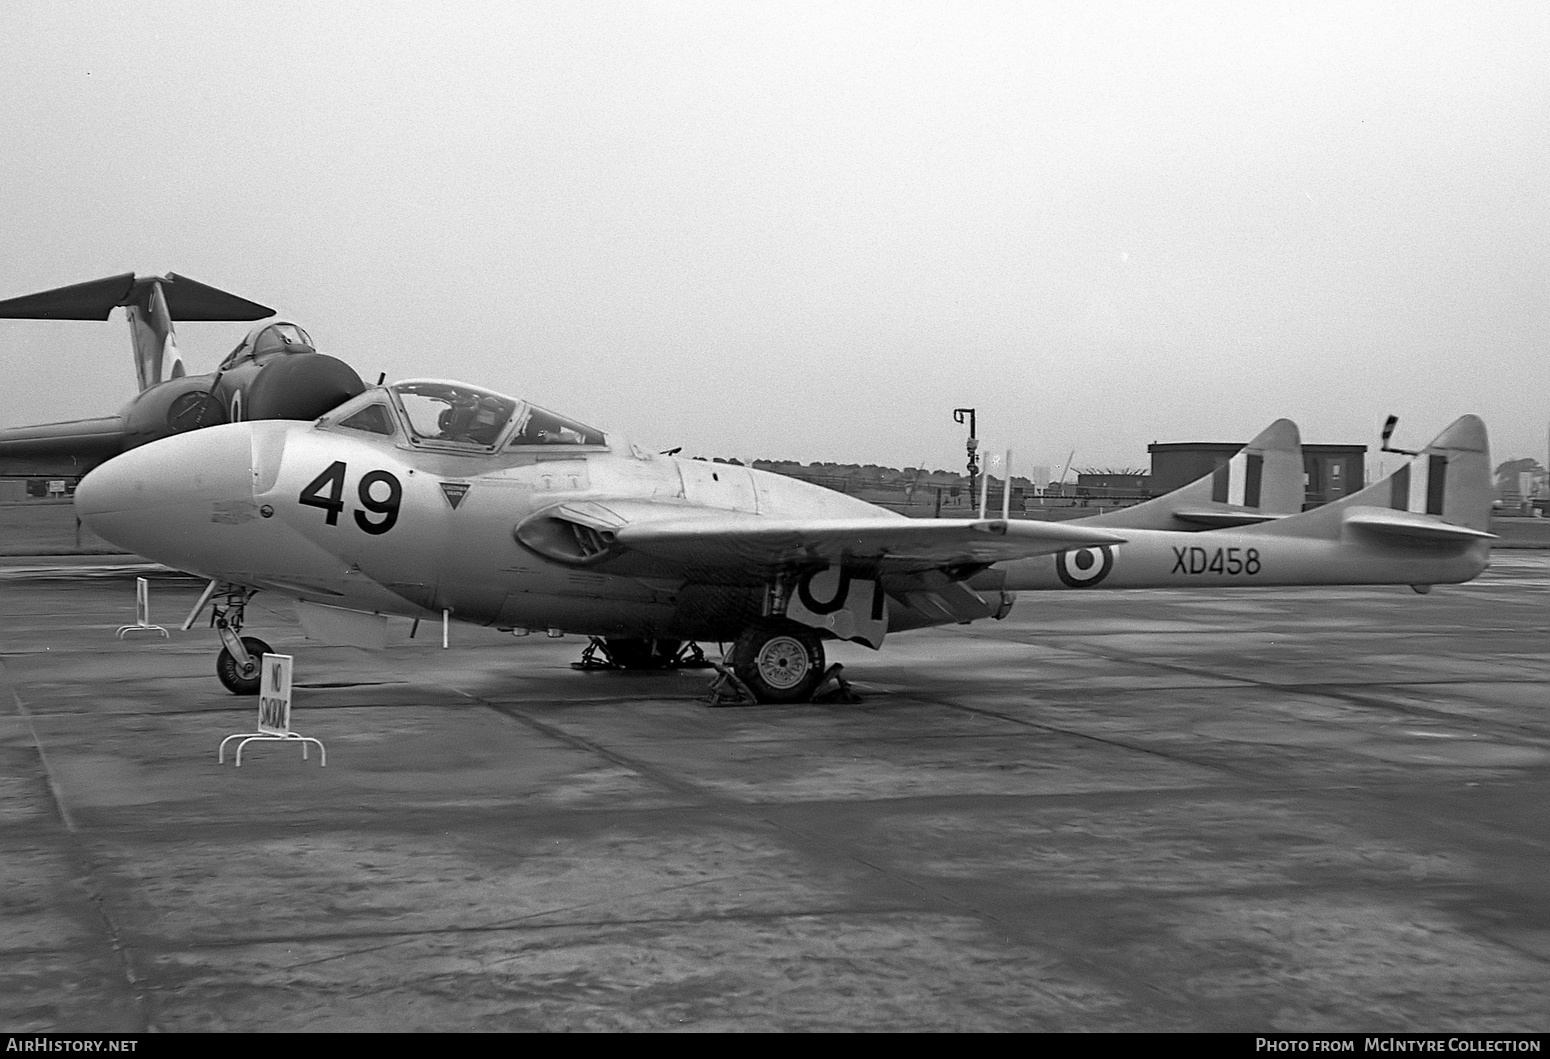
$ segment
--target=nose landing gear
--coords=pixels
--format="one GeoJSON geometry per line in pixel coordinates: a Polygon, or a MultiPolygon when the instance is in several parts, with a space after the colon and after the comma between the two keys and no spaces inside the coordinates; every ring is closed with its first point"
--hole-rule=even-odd
{"type": "Polygon", "coordinates": [[[263,654],[271,653],[270,645],[258,638],[240,636],[247,601],[254,595],[254,591],[228,585],[224,601],[212,606],[212,625],[216,630],[223,645],[216,662],[216,674],[223,685],[235,695],[251,696],[259,694],[261,683],[261,663],[263,654]]]}

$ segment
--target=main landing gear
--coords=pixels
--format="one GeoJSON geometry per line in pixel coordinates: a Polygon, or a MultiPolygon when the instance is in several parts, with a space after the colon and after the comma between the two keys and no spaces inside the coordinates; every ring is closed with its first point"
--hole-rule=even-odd
{"type": "Polygon", "coordinates": [[[808,700],[824,676],[824,651],[821,639],[813,629],[789,619],[765,619],[745,629],[734,643],[728,657],[732,671],[759,702],[785,703],[808,700]]]}
{"type": "Polygon", "coordinates": [[[682,668],[715,668],[719,675],[712,684],[708,699],[712,705],[721,706],[818,701],[858,702],[859,698],[840,674],[842,667],[838,664],[826,667],[822,640],[814,629],[786,618],[768,618],[745,630],[726,653],[724,662],[713,661],[693,642],[640,638],[591,638],[580,660],[571,667],[580,670],[660,670],[682,668]],[[821,691],[830,681],[836,686],[821,691]]]}
{"type": "Polygon", "coordinates": [[[258,638],[240,636],[240,630],[243,622],[246,602],[254,595],[255,591],[236,587],[228,587],[223,601],[212,605],[212,625],[216,630],[223,644],[216,663],[216,674],[223,685],[235,695],[252,696],[259,694],[261,682],[261,661],[264,654],[272,652],[270,645],[258,638]]]}
{"type": "Polygon", "coordinates": [[[711,663],[719,673],[711,686],[706,701],[717,707],[754,705],[762,703],[823,702],[857,703],[862,700],[842,674],[843,666],[837,662],[825,669],[822,641],[811,628],[783,618],[768,619],[745,630],[734,643],[725,664],[711,663]]]}

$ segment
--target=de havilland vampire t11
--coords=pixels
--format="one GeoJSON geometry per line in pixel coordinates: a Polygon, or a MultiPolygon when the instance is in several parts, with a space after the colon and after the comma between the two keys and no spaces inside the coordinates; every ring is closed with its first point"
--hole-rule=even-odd
{"type": "Polygon", "coordinates": [[[761,702],[799,701],[809,697],[824,673],[824,639],[839,638],[880,648],[888,635],[920,627],[1004,617],[1020,590],[1370,584],[1429,585],[1470,580],[1489,565],[1490,468],[1484,424],[1474,416],[1460,418],[1396,474],[1330,505],[1290,515],[1284,491],[1296,428],[1279,423],[1181,501],[1130,517],[1149,526],[1073,522],[911,519],[825,488],[749,468],[662,455],[520,400],[463,383],[419,379],[369,389],[312,423],[246,422],[166,438],[122,455],[85,478],[75,495],[79,516],[98,535],[156,561],[207,578],[223,645],[216,671],[235,693],[254,693],[263,641],[240,635],[245,603],[258,590],[293,598],[309,635],[365,645],[385,644],[387,615],[456,620],[515,630],[539,629],[601,637],[615,663],[653,668],[686,640],[729,642],[729,668],[761,702]],[[1179,522],[1204,532],[1151,527],[1179,522]]]}
{"type": "Polygon", "coordinates": [[[114,308],[124,307],[130,327],[139,392],[116,415],[0,429],[0,472],[24,476],[76,476],[129,449],[176,433],[244,419],[311,420],[365,389],[355,370],[340,360],[316,351],[308,334],[294,323],[272,321],[255,326],[213,374],[187,376],[176,343],[173,321],[254,321],[275,315],[270,308],[179,275],[140,277],[129,273],[0,301],[0,319],[107,320],[114,308]]]}

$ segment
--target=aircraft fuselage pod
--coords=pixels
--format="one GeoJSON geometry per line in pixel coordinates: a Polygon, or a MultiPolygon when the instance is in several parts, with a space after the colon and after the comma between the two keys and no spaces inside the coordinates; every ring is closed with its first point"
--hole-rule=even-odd
{"type": "Polygon", "coordinates": [[[452,384],[413,382],[368,391],[312,425],[256,421],[224,425],[127,453],[114,464],[83,481],[78,503],[84,518],[123,546],[202,577],[285,594],[307,603],[384,614],[435,617],[510,628],[556,629],[598,636],[731,639],[760,611],[763,575],[711,571],[703,580],[647,555],[607,555],[608,522],[623,525],[630,514],[837,517],[878,514],[874,506],[829,490],[746,467],[659,455],[498,395],[452,384]],[[444,386],[447,393],[492,402],[501,422],[459,433],[454,406],[426,396],[444,386]]]}

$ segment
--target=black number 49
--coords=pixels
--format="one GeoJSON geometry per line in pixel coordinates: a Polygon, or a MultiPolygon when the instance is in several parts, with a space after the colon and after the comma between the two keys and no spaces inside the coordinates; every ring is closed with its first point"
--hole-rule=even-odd
{"type": "MultiPolygon", "coordinates": [[[[386,471],[379,470],[366,473],[360,480],[357,491],[360,505],[367,510],[353,512],[355,524],[366,533],[376,535],[385,533],[393,527],[398,517],[402,496],[402,486],[396,476],[386,471]],[[372,496],[372,488],[378,485],[386,485],[388,495],[381,501],[372,496]],[[383,516],[375,523],[368,518],[366,512],[383,516]]],[[[298,504],[322,508],[326,513],[326,525],[335,526],[344,507],[343,494],[347,467],[344,461],[336,461],[300,491],[298,504]]]]}

